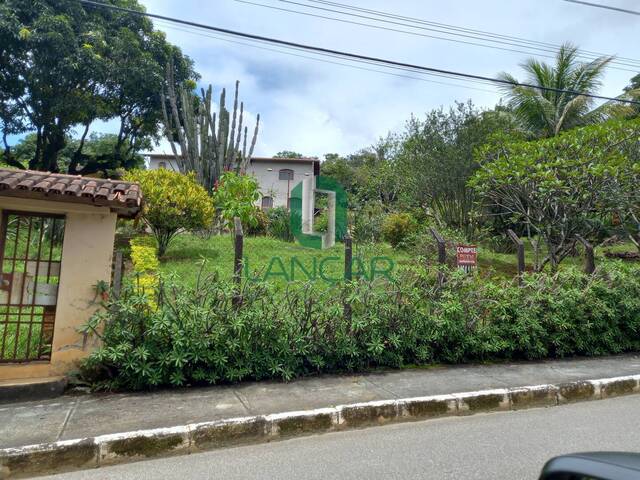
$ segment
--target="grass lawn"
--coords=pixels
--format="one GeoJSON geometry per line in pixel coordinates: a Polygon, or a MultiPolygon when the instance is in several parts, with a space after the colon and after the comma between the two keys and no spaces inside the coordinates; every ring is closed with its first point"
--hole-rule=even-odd
{"type": "MultiPolygon", "coordinates": [[[[328,250],[315,250],[267,237],[246,237],[244,245],[244,253],[246,261],[245,274],[254,275],[284,285],[289,281],[304,282],[315,275],[316,279],[323,283],[320,273],[327,279],[336,279],[342,276],[344,265],[344,245],[340,243],[328,250]]],[[[182,234],[175,239],[161,263],[161,272],[166,274],[173,273],[187,285],[194,285],[204,261],[203,275],[217,271],[222,279],[232,279],[234,251],[231,236],[226,235],[203,238],[190,234],[182,234]]],[[[383,271],[393,262],[394,272],[406,266],[415,264],[416,256],[413,252],[393,249],[390,245],[382,243],[373,246],[369,245],[365,246],[354,245],[354,275],[362,265],[369,276],[374,257],[384,257],[375,261],[376,277],[383,276],[383,271]]],[[[482,275],[513,278],[517,271],[516,255],[495,253],[480,244],[478,252],[479,270],[482,275]]],[[[614,251],[634,251],[635,247],[630,242],[603,249],[596,248],[596,265],[609,261],[603,254],[605,250],[614,251]]],[[[565,259],[560,267],[573,265],[581,267],[584,263],[584,258],[581,252],[580,255],[565,259]]],[[[531,271],[533,263],[533,252],[529,244],[525,243],[525,253],[527,269],[531,271]]],[[[448,255],[455,255],[453,251],[448,251],[448,255]]]]}
{"type": "MultiPolygon", "coordinates": [[[[250,278],[257,274],[262,278],[279,283],[284,284],[288,281],[305,282],[315,273],[315,278],[322,281],[321,275],[330,280],[340,278],[344,270],[344,245],[338,242],[332,249],[316,250],[268,237],[246,237],[244,242],[245,272],[249,274],[250,278]]],[[[222,279],[232,279],[234,252],[231,235],[212,236],[206,239],[190,234],[182,234],[175,239],[161,262],[161,271],[166,274],[174,273],[186,284],[194,286],[204,260],[204,273],[218,272],[222,279]]],[[[396,269],[413,262],[412,257],[408,252],[395,250],[387,244],[379,244],[374,247],[369,246],[365,247],[354,246],[354,274],[362,264],[366,273],[370,274],[373,258],[382,257],[375,260],[376,277],[381,275],[392,266],[396,269]]]]}

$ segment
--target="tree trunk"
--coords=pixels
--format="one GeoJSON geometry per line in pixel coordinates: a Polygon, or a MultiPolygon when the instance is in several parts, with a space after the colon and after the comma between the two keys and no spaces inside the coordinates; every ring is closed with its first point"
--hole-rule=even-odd
{"type": "Polygon", "coordinates": [[[8,144],[7,137],[7,133],[3,131],[3,141],[4,145],[3,160],[6,164],[14,167],[20,169],[26,168],[19,162],[14,158],[11,152],[11,148],[8,144]]]}
{"type": "Polygon", "coordinates": [[[78,166],[82,158],[82,152],[90,124],[85,124],[85,128],[81,137],[78,148],[75,151],[68,169],[68,173],[74,175],[78,174],[78,166]]]}
{"type": "Polygon", "coordinates": [[[38,166],[41,162],[43,143],[43,138],[44,140],[42,128],[40,125],[37,129],[36,138],[36,150],[33,158],[29,162],[29,169],[33,170],[37,169],[38,166]]]}
{"type": "Polygon", "coordinates": [[[56,123],[45,126],[42,132],[40,142],[41,146],[37,149],[33,164],[30,163],[30,168],[38,170],[42,170],[54,173],[59,172],[58,163],[58,153],[65,145],[65,136],[64,132],[56,123]]]}

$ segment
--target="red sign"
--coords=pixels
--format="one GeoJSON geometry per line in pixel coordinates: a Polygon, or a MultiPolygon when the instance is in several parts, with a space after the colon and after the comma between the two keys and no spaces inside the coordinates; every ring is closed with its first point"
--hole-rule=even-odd
{"type": "Polygon", "coordinates": [[[457,261],[457,266],[464,266],[477,267],[477,246],[473,245],[459,245],[456,247],[457,261]]]}

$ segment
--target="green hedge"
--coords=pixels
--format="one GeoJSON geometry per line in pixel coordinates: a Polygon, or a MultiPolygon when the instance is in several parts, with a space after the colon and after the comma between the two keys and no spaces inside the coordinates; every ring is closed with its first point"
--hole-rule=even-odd
{"type": "Polygon", "coordinates": [[[534,359],[575,355],[600,355],[640,349],[640,269],[613,262],[590,277],[570,268],[553,275],[545,273],[526,275],[522,288],[510,282],[497,282],[452,271],[445,286],[439,287],[434,272],[410,272],[390,284],[374,286],[356,282],[321,291],[310,285],[291,286],[282,292],[267,284],[246,282],[242,289],[243,307],[233,306],[233,287],[214,278],[203,278],[196,288],[186,288],[167,278],[157,289],[155,302],[149,302],[134,284],[126,286],[120,300],[106,305],[107,309],[93,318],[86,330],[102,333],[103,345],[82,364],[82,376],[98,389],[144,389],[169,385],[208,384],[274,378],[289,380],[297,376],[322,372],[356,371],[374,367],[400,367],[411,364],[452,363],[506,359],[534,359]],[[351,302],[352,315],[345,319],[343,303],[351,302]]]}

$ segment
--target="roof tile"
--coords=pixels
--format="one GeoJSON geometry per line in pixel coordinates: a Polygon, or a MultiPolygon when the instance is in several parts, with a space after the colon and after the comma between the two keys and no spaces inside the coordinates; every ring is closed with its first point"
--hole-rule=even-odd
{"type": "Polygon", "coordinates": [[[102,179],[34,171],[24,171],[0,168],[0,196],[22,197],[60,202],[62,201],[85,204],[93,204],[99,206],[108,206],[113,211],[124,217],[135,217],[142,208],[143,198],[142,193],[138,185],[133,183],[120,181],[115,182],[109,179],[102,179]]]}

